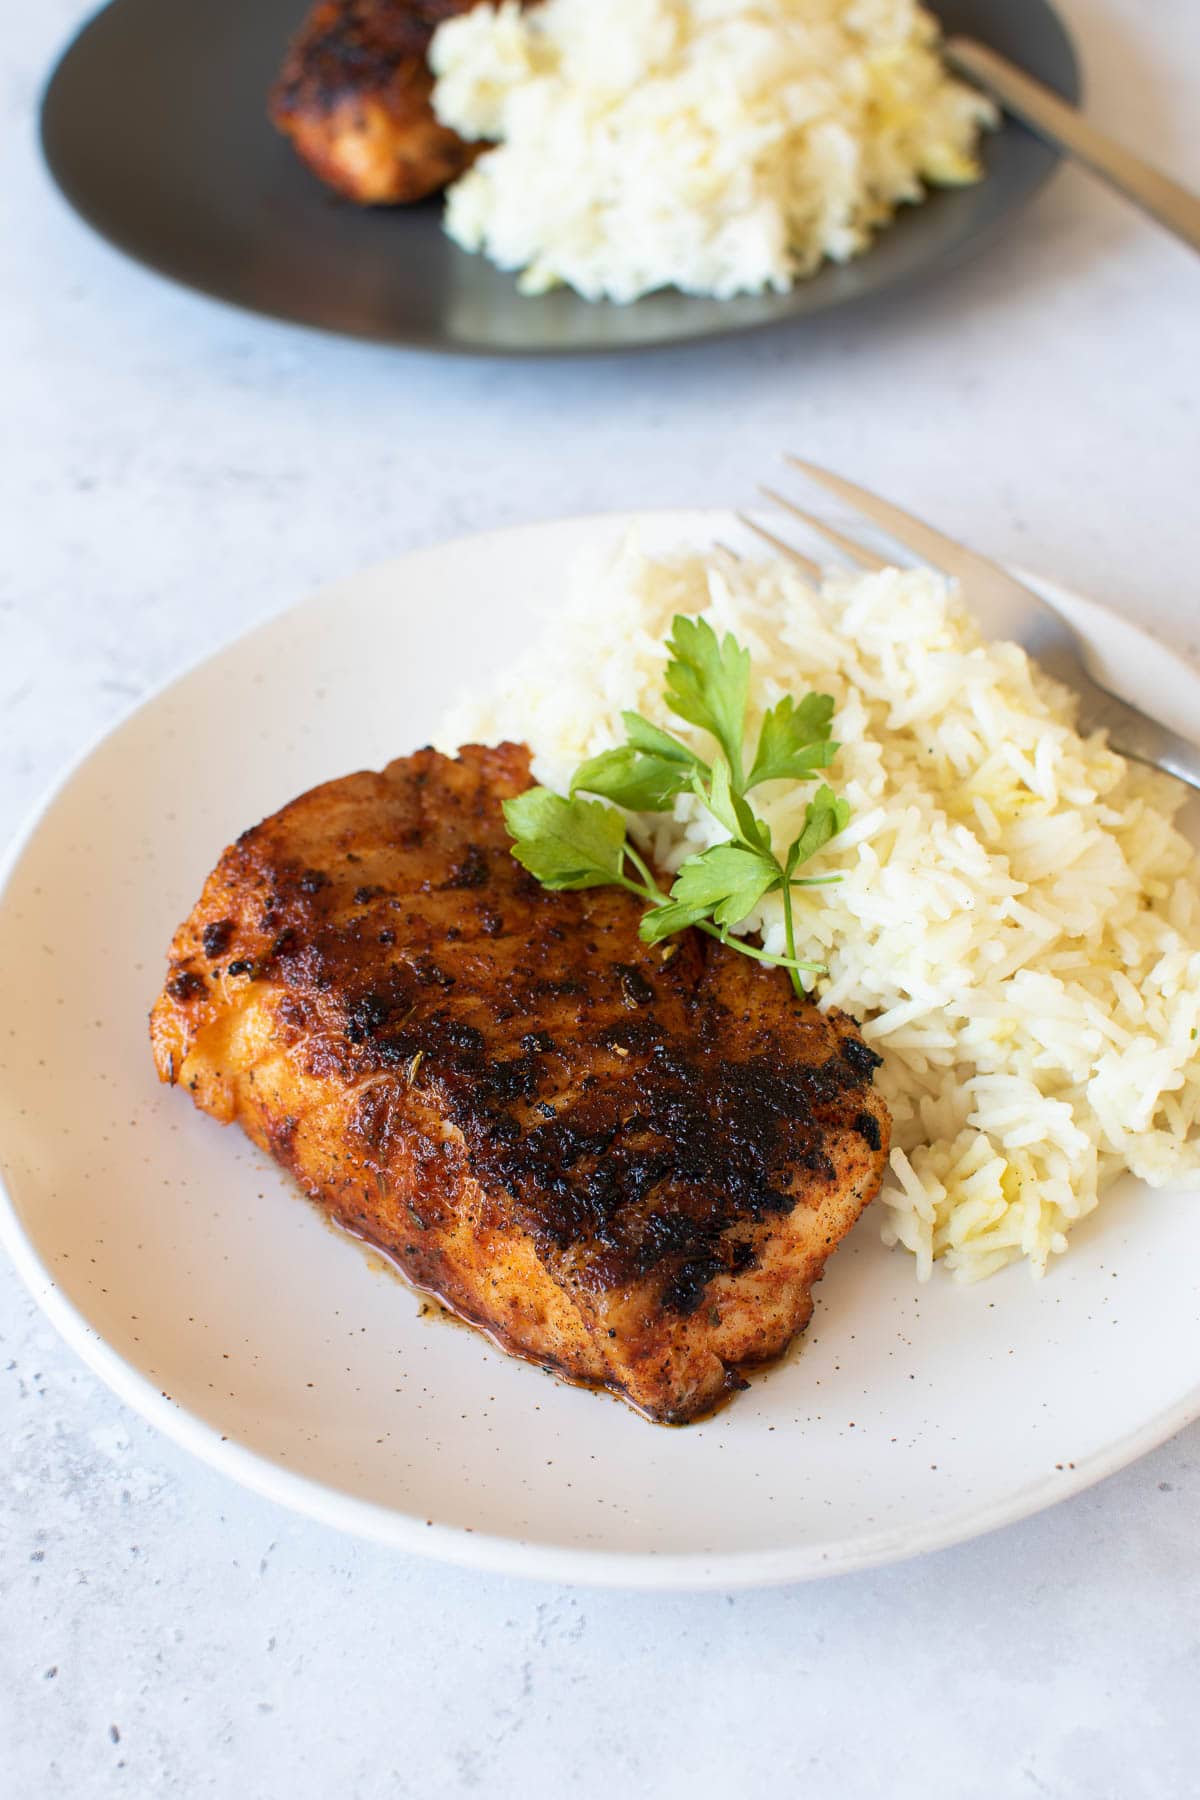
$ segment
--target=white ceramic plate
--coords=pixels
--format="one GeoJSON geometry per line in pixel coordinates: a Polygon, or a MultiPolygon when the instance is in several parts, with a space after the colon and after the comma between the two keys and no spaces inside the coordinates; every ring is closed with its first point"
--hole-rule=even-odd
{"type": "MultiPolygon", "coordinates": [[[[1111,1194],[1043,1284],[1016,1267],[978,1288],[915,1284],[909,1257],[883,1249],[870,1211],[832,1262],[803,1348],[713,1420],[685,1430],[654,1429],[616,1401],[570,1388],[498,1353],[477,1334],[419,1317],[418,1298],[328,1228],[236,1131],[223,1131],[155,1081],[144,1026],[169,939],[223,845],[244,827],[319,780],[384,761],[425,741],[460,684],[485,676],[510,654],[578,549],[630,523],[604,518],[510,531],[419,553],[348,582],[245,637],[146,703],[85,759],[44,809],[12,857],[0,923],[0,1154],[8,1197],[2,1233],[26,1280],[63,1334],[122,1397],[184,1445],[251,1487],[323,1520],[400,1546],[498,1570],[613,1584],[690,1587],[768,1583],[883,1562],[968,1537],[1051,1504],[1131,1460],[1200,1413],[1196,1196],[1152,1194],[1131,1181],[1111,1194]]],[[[1200,677],[1129,625],[1094,607],[1060,597],[1125,688],[1181,728],[1200,715],[1200,677]]],[[[730,538],[735,524],[715,514],[643,518],[652,544],[730,538]]]]}

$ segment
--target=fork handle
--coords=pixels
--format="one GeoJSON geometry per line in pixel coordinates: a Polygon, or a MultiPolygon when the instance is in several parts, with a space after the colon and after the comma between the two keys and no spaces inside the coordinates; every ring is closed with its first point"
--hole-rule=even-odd
{"type": "Polygon", "coordinates": [[[1065,150],[1145,210],[1195,250],[1200,250],[1200,198],[1092,126],[1081,113],[997,53],[970,38],[952,37],[943,48],[949,65],[971,78],[1030,127],[1065,150]]]}
{"type": "Polygon", "coordinates": [[[1177,777],[1195,790],[1200,791],[1200,747],[1155,722],[1146,715],[1089,679],[1081,702],[1079,726],[1086,731],[1107,729],[1112,747],[1128,758],[1155,767],[1177,777]]]}

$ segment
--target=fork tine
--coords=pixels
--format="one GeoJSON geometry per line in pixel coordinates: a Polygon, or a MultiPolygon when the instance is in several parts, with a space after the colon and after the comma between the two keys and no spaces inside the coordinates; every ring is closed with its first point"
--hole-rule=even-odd
{"type": "Polygon", "coordinates": [[[804,555],[788,542],[758,523],[748,515],[738,511],[735,515],[741,524],[771,545],[795,563],[813,580],[819,584],[824,577],[819,565],[804,555]]]}
{"type": "Polygon", "coordinates": [[[878,571],[890,566],[886,561],[848,536],[768,487],[760,486],[759,491],[775,505],[799,519],[810,528],[860,564],[878,571]]]}
{"type": "Polygon", "coordinates": [[[963,547],[897,506],[862,488],[843,477],[793,455],[786,455],[784,461],[855,508],[911,552],[935,567],[954,571],[963,554],[963,547]]]}

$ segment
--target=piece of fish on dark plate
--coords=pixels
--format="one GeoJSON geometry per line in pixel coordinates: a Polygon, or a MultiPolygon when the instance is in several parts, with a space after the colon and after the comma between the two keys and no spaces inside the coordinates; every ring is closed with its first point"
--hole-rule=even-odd
{"type": "Polygon", "coordinates": [[[361,205],[390,205],[414,202],[434,193],[461,174],[484,146],[468,143],[437,120],[431,102],[434,79],[426,61],[430,40],[441,21],[470,9],[478,0],[319,0],[294,38],[268,102],[271,121],[290,138],[298,154],[321,180],[361,205]]]}

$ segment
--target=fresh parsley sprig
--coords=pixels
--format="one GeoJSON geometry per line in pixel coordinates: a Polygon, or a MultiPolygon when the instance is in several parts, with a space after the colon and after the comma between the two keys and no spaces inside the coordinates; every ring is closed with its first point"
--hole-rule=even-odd
{"type": "Polygon", "coordinates": [[[627,742],[581,764],[566,797],[536,787],[504,804],[515,859],[544,885],[555,890],[617,885],[648,902],[639,935],[651,944],[693,926],[757,960],[787,968],[797,995],[804,994],[801,973],[824,973],[823,965],[796,959],[793,889],[838,880],[837,876],[798,877],[795,871],[825,848],[849,821],[850,806],[823,782],[808,803],[801,832],[780,859],[773,850],[770,830],[745,798],[752,789],[770,780],[807,781],[831,765],[839,747],[830,737],[834,704],[828,695],[810,694],[798,703],[786,695],[764,716],[749,774],[745,774],[744,749],[751,657],[730,633],[721,640],[706,620],[679,615],[673,620],[664,695],[669,710],[715,739],[716,750],[708,763],[686,744],[634,712],[622,713],[627,742]],[[728,839],[684,861],[667,895],[629,838],[622,812],[664,812],[687,790],[694,793],[728,834],[728,839]],[[769,893],[782,895],[787,955],[778,957],[729,934],[769,893]]]}

